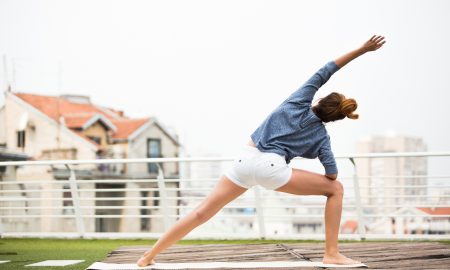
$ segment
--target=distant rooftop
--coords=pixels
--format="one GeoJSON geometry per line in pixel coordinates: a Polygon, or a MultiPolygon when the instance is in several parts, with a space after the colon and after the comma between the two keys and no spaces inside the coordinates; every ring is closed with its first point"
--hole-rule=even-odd
{"type": "Polygon", "coordinates": [[[113,132],[112,139],[126,139],[143,125],[151,120],[151,117],[139,118],[132,118],[125,116],[123,111],[92,104],[88,96],[78,95],[71,95],[67,94],[59,96],[50,96],[16,92],[18,93],[12,93],[57,122],[63,124],[74,131],[83,138],[92,142],[90,139],[82,135],[79,131],[85,129],[98,121],[113,132]]]}

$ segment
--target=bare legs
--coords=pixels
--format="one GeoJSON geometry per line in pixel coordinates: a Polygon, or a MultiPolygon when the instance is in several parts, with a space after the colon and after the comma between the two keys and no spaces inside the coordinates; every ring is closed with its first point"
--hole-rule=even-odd
{"type": "Polygon", "coordinates": [[[341,215],[342,211],[343,187],[339,181],[329,179],[323,175],[303,170],[293,169],[293,173],[289,182],[276,190],[277,191],[298,195],[323,195],[327,197],[327,200],[325,210],[325,232],[326,242],[325,253],[323,259],[323,263],[338,264],[353,264],[361,262],[350,259],[339,253],[338,246],[338,238],[341,215]]]}
{"type": "Polygon", "coordinates": [[[236,185],[223,175],[210,194],[192,211],[187,215],[180,219],[166,232],[158,240],[149,251],[145,252],[143,257],[140,258],[137,262],[138,266],[142,267],[154,263],[153,258],[158,254],[182,238],[195,228],[208,220],[227,204],[245,192],[247,189],[236,185]]]}
{"type": "MultiPolygon", "coordinates": [[[[323,263],[344,264],[353,264],[359,262],[346,257],[338,252],[338,238],[340,222],[342,210],[343,188],[341,183],[336,180],[331,180],[320,174],[315,173],[303,170],[293,169],[293,173],[289,182],[276,190],[277,191],[298,195],[323,195],[327,197],[325,212],[325,225],[326,245],[323,259],[323,263]]],[[[227,204],[245,192],[247,189],[238,186],[232,182],[226,177],[222,176],[210,194],[194,210],[184,217],[178,220],[153,246],[149,251],[145,252],[144,256],[137,261],[138,266],[144,266],[154,263],[153,258],[162,251],[178,241],[195,228],[208,220],[227,204]]]]}

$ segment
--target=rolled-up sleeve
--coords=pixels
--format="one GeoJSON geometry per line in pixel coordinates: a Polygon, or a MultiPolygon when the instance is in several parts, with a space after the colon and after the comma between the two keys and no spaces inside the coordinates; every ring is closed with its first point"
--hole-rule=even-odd
{"type": "Polygon", "coordinates": [[[297,90],[288,97],[285,102],[289,102],[296,103],[302,105],[310,105],[313,99],[315,94],[320,87],[326,83],[335,72],[339,70],[339,68],[333,60],[330,61],[321,68],[309,79],[297,90]]]}
{"type": "Polygon", "coordinates": [[[326,141],[322,146],[319,151],[319,159],[323,166],[324,166],[326,174],[330,175],[331,174],[336,174],[339,172],[338,171],[335,159],[331,147],[329,137],[328,137],[326,141]]]}

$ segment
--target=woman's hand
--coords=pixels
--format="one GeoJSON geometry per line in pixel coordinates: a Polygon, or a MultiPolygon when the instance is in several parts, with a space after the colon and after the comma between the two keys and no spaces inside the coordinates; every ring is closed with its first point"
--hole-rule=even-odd
{"type": "Polygon", "coordinates": [[[351,61],[367,52],[376,50],[383,46],[383,45],[387,41],[385,41],[383,36],[380,36],[374,35],[360,47],[341,56],[336,59],[335,60],[336,65],[340,68],[341,68],[351,61]]]}
{"type": "Polygon", "coordinates": [[[370,39],[363,44],[361,48],[364,52],[374,51],[377,50],[383,46],[383,44],[385,44],[384,36],[381,36],[373,35],[370,39]]]}

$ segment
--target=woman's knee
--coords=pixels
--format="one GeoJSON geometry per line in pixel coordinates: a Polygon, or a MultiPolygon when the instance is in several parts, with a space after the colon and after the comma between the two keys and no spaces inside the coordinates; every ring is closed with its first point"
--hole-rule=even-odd
{"type": "Polygon", "coordinates": [[[343,185],[340,181],[336,180],[332,180],[330,190],[326,195],[327,197],[334,196],[342,196],[343,198],[344,193],[344,189],[343,185]]]}

